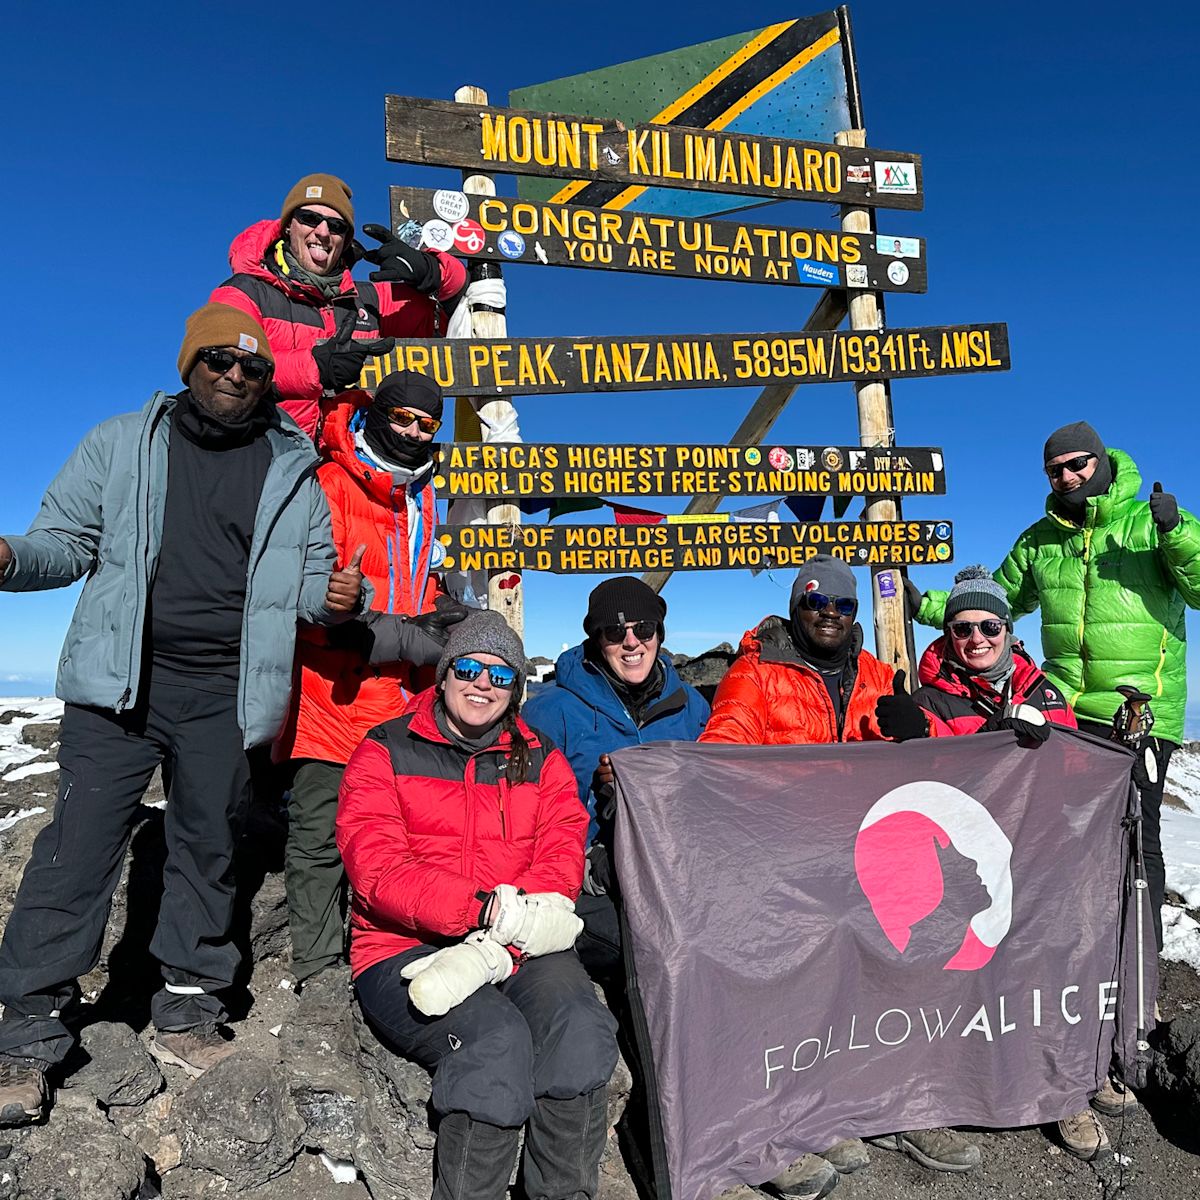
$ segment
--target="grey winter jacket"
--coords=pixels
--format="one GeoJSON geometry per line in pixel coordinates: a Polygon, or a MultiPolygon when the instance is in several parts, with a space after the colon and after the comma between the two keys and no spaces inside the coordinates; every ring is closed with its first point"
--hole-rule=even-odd
{"type": "MultiPolygon", "coordinates": [[[[157,391],[141,411],[112,417],[89,431],[53,481],[26,536],[5,537],[14,557],[0,587],[11,592],[59,588],[87,576],[60,655],[56,693],[66,702],[122,711],[138,694],[148,594],[159,556],[167,483],[168,444],[174,398],[157,391]]],[[[267,431],[272,458],[262,490],[251,542],[240,654],[238,718],[247,748],[272,740],[286,717],[290,698],[297,618],[326,625],[344,619],[324,608],[329,573],[336,568],[328,503],[314,476],[318,459],[310,440],[282,413],[280,425],[267,431]]]]}

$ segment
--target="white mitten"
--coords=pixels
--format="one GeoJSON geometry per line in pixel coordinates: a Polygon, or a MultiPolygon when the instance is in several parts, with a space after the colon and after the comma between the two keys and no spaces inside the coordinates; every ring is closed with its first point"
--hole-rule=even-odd
{"type": "Polygon", "coordinates": [[[407,964],[401,970],[402,976],[411,981],[409,996],[417,1010],[429,1016],[442,1016],[487,983],[497,983],[507,979],[513,970],[513,959],[506,949],[489,938],[487,930],[478,930],[469,935],[460,943],[442,949],[407,964]]]}
{"type": "Polygon", "coordinates": [[[496,887],[489,932],[491,937],[500,944],[514,946],[533,957],[570,949],[583,928],[583,922],[575,915],[573,902],[559,893],[520,894],[512,885],[502,884],[496,887]]]}

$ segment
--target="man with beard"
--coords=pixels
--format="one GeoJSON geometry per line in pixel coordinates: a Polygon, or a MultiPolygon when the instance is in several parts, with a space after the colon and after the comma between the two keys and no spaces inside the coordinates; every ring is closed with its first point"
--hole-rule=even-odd
{"type": "MultiPolygon", "coordinates": [[[[854,572],[842,560],[820,553],[799,570],[791,592],[789,617],[770,616],[743,636],[738,657],[716,690],[710,719],[699,741],[760,745],[817,744],[888,739],[880,729],[880,717],[907,737],[929,733],[928,716],[911,704],[894,713],[896,683],[904,681],[862,647],[863,633],[855,619],[858,606],[854,572]]],[[[837,1182],[837,1172],[848,1173],[868,1165],[867,1151],[861,1140],[850,1137],[820,1155],[804,1155],[766,1186],[791,1199],[824,1196],[837,1182]]],[[[954,1172],[969,1171],[981,1161],[978,1148],[949,1128],[902,1132],[871,1140],[883,1148],[900,1150],[930,1169],[954,1172]]]]}
{"type": "Polygon", "coordinates": [[[452,626],[469,612],[439,592],[439,578],[430,567],[443,555],[437,540],[432,454],[444,407],[441,389],[433,380],[410,370],[386,375],[374,394],[352,391],[322,404],[323,458],[317,477],[331,507],[334,549],[343,556],[362,546],[362,571],[374,588],[373,604],[360,618],[333,629],[302,627],[299,655],[300,683],[294,717],[276,747],[276,759],[290,760],[289,818],[285,868],[294,973],[299,987],[344,960],[343,910],[345,873],[335,842],[335,818],[343,767],[369,730],[402,714],[411,693],[430,685],[452,626]]]}
{"type": "Polygon", "coordinates": [[[298,619],[331,624],[357,613],[363,598],[357,555],[339,571],[332,546],[328,505],[314,477],[316,457],[308,438],[276,412],[271,388],[274,360],[262,328],[237,309],[212,303],[190,317],[177,365],[186,388],[174,397],[156,393],[141,411],[111,418],[89,432],[50,486],[28,534],[0,539],[0,586],[15,592],[60,587],[86,577],[60,659],[57,693],[66,703],[60,732],[58,800],[52,820],[37,837],[0,945],[0,1126],[41,1120],[50,1102],[47,1076],[65,1057],[75,1038],[65,1016],[78,994],[76,979],[97,965],[110,904],[143,793],[159,766],[170,764],[162,898],[151,950],[161,964],[164,984],[152,1001],[154,1055],[196,1076],[233,1052],[217,1026],[227,1016],[219,994],[233,983],[240,955],[229,937],[234,905],[233,852],[251,795],[247,749],[273,740],[287,714],[298,619]]]}

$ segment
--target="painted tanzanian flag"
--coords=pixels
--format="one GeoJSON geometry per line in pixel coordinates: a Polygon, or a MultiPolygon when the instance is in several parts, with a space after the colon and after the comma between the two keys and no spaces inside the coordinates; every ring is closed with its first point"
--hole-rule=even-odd
{"type": "MultiPolygon", "coordinates": [[[[616,846],[636,1028],[644,1016],[641,1053],[661,1127],[655,1175],[658,1200],[709,1200],[733,1184],[760,1184],[804,1152],[820,1152],[842,1138],[955,1124],[1003,1128],[1052,1121],[1083,1109],[1108,1070],[1117,1039],[1132,1059],[1137,990],[1126,905],[1132,755],[1108,742],[1054,726],[1048,743],[1027,749],[1006,732],[963,737],[826,746],[772,747],[659,743],[614,752],[619,794],[616,846]]],[[[1144,926],[1152,973],[1154,940],[1147,910],[1144,926]]],[[[1148,978],[1145,1004],[1152,1012],[1155,978],[1148,978]]]]}

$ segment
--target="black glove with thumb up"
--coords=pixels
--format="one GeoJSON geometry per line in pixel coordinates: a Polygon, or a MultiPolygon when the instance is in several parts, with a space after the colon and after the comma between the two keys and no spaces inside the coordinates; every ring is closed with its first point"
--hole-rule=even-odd
{"type": "Polygon", "coordinates": [[[1180,523],[1180,515],[1178,504],[1175,495],[1163,492],[1161,482],[1155,482],[1149,500],[1149,504],[1151,515],[1160,533],[1167,533],[1180,523]]]}
{"type": "Polygon", "coordinates": [[[906,671],[897,671],[894,678],[892,695],[880,695],[875,708],[876,721],[885,737],[897,742],[930,736],[927,714],[905,689],[906,671]]]}

